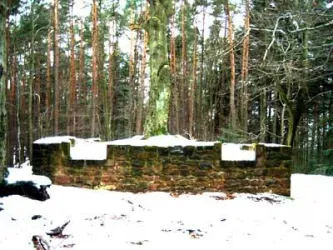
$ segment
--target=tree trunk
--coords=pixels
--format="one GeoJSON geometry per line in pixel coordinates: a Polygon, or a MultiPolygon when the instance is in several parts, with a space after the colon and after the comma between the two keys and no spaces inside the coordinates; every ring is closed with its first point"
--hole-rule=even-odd
{"type": "MultiPolygon", "coordinates": [[[[21,108],[20,104],[21,91],[19,81],[17,81],[18,74],[17,67],[17,60],[16,55],[14,52],[15,64],[14,62],[15,74],[12,76],[16,78],[15,83],[16,81],[16,101],[15,99],[16,107],[16,117],[17,125],[16,136],[17,154],[17,159],[16,163],[17,163],[20,165],[22,163],[21,152],[21,127],[20,112],[21,108]]],[[[14,46],[14,50],[15,52],[15,48],[14,46]]]]}
{"type": "Polygon", "coordinates": [[[146,70],[147,53],[148,37],[148,33],[145,31],[143,31],[143,47],[141,65],[141,72],[139,89],[138,94],[138,106],[136,120],[136,135],[141,135],[143,132],[143,112],[144,96],[145,82],[146,76],[145,78],[146,70]]]}
{"type": "MultiPolygon", "coordinates": [[[[87,86],[85,76],[85,56],[84,35],[84,27],[83,20],[81,20],[80,23],[80,42],[79,63],[79,67],[78,72],[79,70],[78,81],[78,96],[77,103],[78,111],[80,115],[78,116],[77,127],[79,131],[83,131],[81,129],[84,123],[84,119],[82,110],[86,103],[87,95],[87,86]]],[[[84,132],[82,132],[78,135],[85,136],[84,132]]]]}
{"type": "Polygon", "coordinates": [[[6,86],[5,82],[7,66],[6,43],[5,37],[6,21],[5,15],[7,7],[5,1],[2,7],[0,4],[0,184],[2,184],[5,171],[6,151],[6,132],[7,128],[6,124],[7,122],[5,105],[6,105],[6,86]]]}
{"type": "Polygon", "coordinates": [[[92,35],[92,89],[92,96],[91,103],[92,101],[91,116],[91,130],[90,137],[94,137],[96,133],[96,120],[97,112],[98,90],[98,64],[97,60],[98,54],[98,11],[97,0],[93,0],[92,19],[93,26],[92,35]]]}
{"type": "Polygon", "coordinates": [[[170,53],[171,75],[171,95],[170,110],[169,114],[170,126],[170,132],[175,134],[179,134],[180,133],[179,122],[179,91],[177,77],[178,77],[177,72],[177,66],[176,61],[177,63],[176,50],[176,44],[175,23],[175,15],[173,14],[171,18],[171,26],[170,47],[170,53]]]}
{"type": "Polygon", "coordinates": [[[202,130],[203,132],[202,113],[203,110],[202,105],[202,96],[204,77],[204,63],[205,43],[205,33],[206,7],[207,1],[205,0],[203,7],[202,20],[202,29],[201,48],[200,69],[200,83],[198,88],[197,89],[196,97],[197,101],[196,100],[197,105],[196,120],[196,136],[201,136],[202,130]]]}
{"type": "MultiPolygon", "coordinates": [[[[17,81],[17,61],[16,46],[14,45],[13,47],[11,59],[12,60],[11,65],[12,70],[10,71],[12,72],[11,79],[11,98],[10,102],[12,107],[10,110],[11,114],[10,114],[12,122],[8,124],[11,126],[12,134],[11,138],[7,138],[12,141],[11,142],[11,147],[7,148],[11,155],[7,159],[11,159],[13,164],[20,163],[18,151],[19,151],[19,144],[17,140],[16,141],[19,128],[18,127],[19,122],[17,118],[17,110],[19,110],[19,107],[17,101],[18,100],[17,95],[19,95],[19,90],[18,92],[19,87],[17,81]],[[15,159],[12,159],[13,155],[15,156],[15,159]]],[[[6,161],[9,162],[8,160],[6,161]]]]}
{"type": "Polygon", "coordinates": [[[59,62],[60,58],[59,49],[59,17],[58,12],[59,8],[59,4],[58,0],[54,0],[54,77],[53,94],[54,92],[53,101],[53,125],[54,135],[58,135],[59,131],[59,84],[60,86],[59,77],[59,62]]]}
{"type": "Polygon", "coordinates": [[[73,3],[75,2],[71,2],[70,7],[71,12],[70,29],[70,88],[69,109],[69,113],[68,122],[67,126],[68,126],[67,130],[70,134],[75,135],[76,119],[75,109],[76,101],[76,73],[75,52],[75,43],[74,28],[73,3]]]}
{"type": "Polygon", "coordinates": [[[181,133],[182,133],[186,132],[187,124],[187,114],[186,109],[188,96],[187,67],[187,47],[186,26],[186,5],[185,0],[183,0],[182,5],[182,17],[181,21],[182,45],[182,56],[181,54],[182,60],[181,59],[182,65],[182,85],[180,85],[179,96],[180,103],[179,104],[179,109],[180,113],[179,117],[182,117],[181,121],[181,133]]]}
{"type": "Polygon", "coordinates": [[[241,90],[242,88],[241,95],[241,103],[240,107],[241,111],[241,119],[242,129],[245,134],[247,134],[248,130],[248,72],[249,50],[249,37],[250,27],[250,11],[249,0],[245,0],[245,14],[244,27],[245,35],[243,43],[242,63],[241,80],[241,85],[242,83],[241,90]]]}
{"type": "Polygon", "coordinates": [[[50,130],[49,132],[50,126],[50,121],[49,121],[51,117],[50,114],[50,97],[51,77],[51,51],[52,45],[51,30],[49,27],[48,34],[48,40],[47,59],[46,79],[45,99],[45,122],[46,134],[50,134],[50,130]]]}
{"type": "Polygon", "coordinates": [[[233,29],[232,17],[230,12],[229,5],[229,1],[227,0],[225,2],[225,12],[228,22],[228,38],[230,53],[229,51],[230,59],[230,120],[231,130],[235,130],[237,126],[237,117],[235,101],[235,86],[236,82],[235,75],[235,56],[234,52],[233,29]]]}
{"type": "Polygon", "coordinates": [[[147,31],[149,36],[150,66],[150,81],[149,104],[144,130],[145,137],[161,134],[164,134],[168,132],[168,120],[170,96],[170,82],[171,84],[170,70],[168,58],[167,41],[167,26],[169,17],[173,14],[172,1],[170,0],[158,0],[150,3],[150,19],[148,20],[147,31]]]}
{"type": "Polygon", "coordinates": [[[33,97],[33,91],[34,77],[36,73],[35,70],[35,50],[34,46],[35,40],[35,28],[34,30],[35,25],[34,18],[35,18],[34,13],[34,2],[32,2],[31,5],[31,40],[30,55],[31,59],[30,68],[29,80],[28,91],[28,151],[30,161],[32,158],[32,153],[33,133],[33,107],[32,109],[33,101],[32,103],[33,97]]]}
{"type": "Polygon", "coordinates": [[[189,121],[188,132],[192,138],[193,135],[194,129],[194,112],[195,98],[195,94],[197,86],[197,53],[198,35],[198,31],[196,27],[195,28],[195,32],[194,36],[195,36],[194,40],[193,51],[193,59],[192,78],[192,83],[190,89],[189,108],[189,121]]]}
{"type": "Polygon", "coordinates": [[[41,63],[40,56],[41,55],[37,54],[36,61],[36,69],[35,86],[34,90],[35,89],[33,98],[35,105],[35,109],[33,113],[35,114],[35,125],[34,125],[36,129],[35,132],[35,136],[34,134],[33,139],[40,138],[41,136],[42,131],[41,120],[41,102],[40,104],[41,98],[41,63]]]}
{"type": "Polygon", "coordinates": [[[112,134],[112,123],[113,103],[113,99],[114,77],[114,56],[115,48],[114,39],[116,31],[115,27],[116,23],[115,20],[111,20],[109,24],[109,54],[108,63],[109,61],[108,70],[108,79],[107,96],[105,120],[105,124],[106,138],[107,140],[111,140],[112,134]]]}
{"type": "Polygon", "coordinates": [[[260,96],[260,138],[259,136],[260,142],[265,142],[266,138],[267,127],[267,91],[265,88],[262,90],[262,94],[260,96]]]}

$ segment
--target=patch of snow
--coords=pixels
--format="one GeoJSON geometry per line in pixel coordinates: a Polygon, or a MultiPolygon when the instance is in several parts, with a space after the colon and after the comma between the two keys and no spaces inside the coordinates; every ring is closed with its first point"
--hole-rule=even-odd
{"type": "Polygon", "coordinates": [[[101,138],[97,137],[98,138],[90,138],[84,139],[85,141],[90,142],[101,142],[101,138]]]}
{"type": "Polygon", "coordinates": [[[222,150],[221,155],[222,161],[254,161],[256,160],[256,156],[255,147],[254,148],[252,144],[241,144],[227,143],[223,143],[222,146],[222,150]],[[248,149],[242,149],[244,146],[250,148],[248,149]]]}
{"type": "Polygon", "coordinates": [[[70,149],[70,155],[71,159],[76,160],[106,160],[107,156],[107,147],[106,143],[102,142],[100,142],[94,138],[90,139],[83,139],[75,138],[75,140],[74,144],[70,149]]]}
{"type": "Polygon", "coordinates": [[[34,140],[34,144],[59,144],[65,142],[70,142],[71,139],[75,139],[75,137],[69,136],[55,136],[53,137],[47,137],[41,138],[35,141],[34,140]]]}
{"type": "Polygon", "coordinates": [[[25,162],[18,164],[20,163],[15,164],[14,167],[15,168],[24,168],[26,170],[28,168],[30,168],[32,172],[32,166],[30,164],[30,160],[27,158],[25,162]]]}
{"type": "Polygon", "coordinates": [[[108,145],[132,145],[136,143],[136,141],[141,140],[145,137],[142,135],[137,135],[129,138],[116,140],[107,142],[108,145]]]}
{"type": "MultiPolygon", "coordinates": [[[[168,193],[160,192],[142,193],[136,194],[124,192],[115,192],[64,187],[54,185],[48,190],[51,198],[43,203],[18,196],[0,198],[0,205],[5,210],[0,211],[0,249],[33,249],[31,238],[35,235],[40,235],[49,243],[52,249],[65,249],[71,245],[73,250],[108,249],[209,249],[213,250],[222,249],[281,249],[298,248],[307,250],[314,249],[328,250],[332,248],[333,242],[333,227],[332,206],[324,206],[320,203],[312,203],[313,195],[306,200],[296,198],[292,199],[272,194],[260,194],[256,195],[242,194],[236,194],[234,199],[228,200],[215,198],[226,197],[223,193],[206,193],[195,195],[184,194],[174,198],[168,193]],[[63,233],[69,236],[65,238],[52,238],[45,233],[61,225],[70,220],[63,233]],[[33,215],[40,215],[41,219],[33,220],[33,215]]],[[[293,175],[292,189],[308,191],[308,185],[322,180],[312,176],[293,175]]],[[[330,177],[327,182],[333,182],[330,177]]]]}
{"type": "Polygon", "coordinates": [[[266,147],[289,147],[287,145],[272,143],[259,143],[259,145],[264,145],[266,147]]]}
{"type": "Polygon", "coordinates": [[[270,8],[271,7],[272,8],[276,8],[276,3],[272,1],[269,3],[270,8]]]}
{"type": "Polygon", "coordinates": [[[315,175],[297,174],[293,174],[291,178],[291,197],[298,200],[310,201],[315,203],[322,204],[329,204],[333,205],[333,177],[329,176],[315,175]]]}
{"type": "Polygon", "coordinates": [[[190,140],[180,135],[159,135],[157,136],[153,136],[146,139],[145,140],[143,136],[134,136],[134,137],[121,140],[119,140],[108,142],[109,145],[121,145],[142,146],[154,146],[163,147],[184,146],[212,146],[217,142],[207,142],[192,140],[190,140]]]}
{"type": "Polygon", "coordinates": [[[8,172],[9,170],[9,174],[5,179],[6,183],[9,184],[14,184],[18,182],[31,182],[33,183],[35,187],[39,188],[42,186],[50,186],[52,183],[50,179],[48,177],[39,175],[35,175],[32,173],[32,169],[30,165],[23,168],[7,168],[8,172]]]}

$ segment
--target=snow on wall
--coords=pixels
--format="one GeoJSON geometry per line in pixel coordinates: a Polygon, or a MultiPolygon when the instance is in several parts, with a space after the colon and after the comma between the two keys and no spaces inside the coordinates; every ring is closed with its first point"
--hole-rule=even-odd
{"type": "Polygon", "coordinates": [[[146,139],[145,140],[143,136],[139,135],[140,136],[135,136],[130,138],[112,141],[107,143],[109,145],[121,145],[142,146],[151,146],[164,147],[185,146],[212,146],[217,142],[207,142],[192,140],[190,140],[180,135],[162,135],[154,136],[146,139]]]}
{"type": "Polygon", "coordinates": [[[59,144],[64,142],[69,143],[73,142],[70,148],[70,155],[72,160],[107,160],[107,145],[120,145],[143,146],[156,146],[160,147],[187,146],[213,146],[215,142],[201,142],[199,141],[186,139],[186,138],[179,135],[166,135],[154,136],[144,140],[143,136],[139,135],[140,136],[134,136],[130,138],[118,140],[107,142],[100,142],[100,138],[81,139],[70,136],[48,137],[42,138],[34,142],[36,144],[59,144]]]}
{"type": "MultiPolygon", "coordinates": [[[[34,142],[36,144],[56,144],[65,142],[69,143],[72,141],[70,152],[71,159],[76,160],[107,160],[107,145],[126,145],[142,147],[143,146],[171,147],[178,146],[212,146],[217,142],[206,142],[191,140],[179,135],[163,135],[155,136],[145,139],[141,134],[130,138],[101,143],[99,138],[81,139],[70,136],[48,137],[42,138],[34,142]]],[[[222,161],[256,161],[256,152],[254,144],[246,144],[222,143],[221,158],[222,161]]],[[[259,144],[268,147],[285,147],[284,145],[276,144],[263,144],[259,144]]]]}
{"type": "Polygon", "coordinates": [[[52,137],[47,137],[41,138],[35,141],[34,140],[34,144],[59,144],[65,142],[69,143],[71,139],[74,140],[75,138],[76,137],[68,136],[56,136],[52,137]]]}
{"type": "Polygon", "coordinates": [[[222,161],[255,161],[256,159],[256,153],[255,148],[253,145],[249,144],[240,144],[228,143],[224,143],[222,144],[221,157],[222,161]]]}
{"type": "Polygon", "coordinates": [[[93,140],[89,140],[79,139],[75,138],[75,143],[70,149],[70,155],[72,160],[106,160],[107,156],[107,147],[106,143],[102,142],[97,142],[93,140]]]}
{"type": "Polygon", "coordinates": [[[70,152],[71,159],[76,160],[106,160],[107,151],[106,148],[106,143],[100,142],[100,138],[93,138],[83,139],[77,138],[70,136],[58,136],[56,137],[46,137],[35,141],[34,144],[52,144],[71,143],[70,152]]]}

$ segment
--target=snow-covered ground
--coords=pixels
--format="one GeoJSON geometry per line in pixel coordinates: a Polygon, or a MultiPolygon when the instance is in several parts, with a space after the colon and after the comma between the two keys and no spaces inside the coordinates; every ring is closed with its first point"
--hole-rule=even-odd
{"type": "MultiPolygon", "coordinates": [[[[16,195],[0,198],[0,249],[11,250],[33,249],[32,237],[37,234],[53,249],[75,249],[80,250],[103,249],[115,249],[119,250],[130,249],[207,249],[211,250],[218,249],[280,249],[333,249],[333,177],[292,175],[292,199],[272,194],[236,194],[232,196],[221,193],[206,193],[195,195],[187,194],[179,195],[170,193],[154,192],[134,194],[130,193],[83,189],[53,185],[48,190],[51,198],[43,202],[33,200],[16,195]],[[62,233],[67,237],[52,237],[47,234],[53,229],[65,224],[69,222],[62,233]]],[[[145,143],[149,145],[164,146],[197,144],[201,143],[176,136],[156,137],[144,141],[141,136],[110,143],[128,145],[141,145],[145,143]]],[[[76,140],[72,158],[89,157],[101,159],[105,156],[98,152],[103,148],[96,148],[96,143],[105,148],[106,143],[96,142],[92,140],[76,140]]],[[[71,137],[41,139],[38,143],[59,143],[63,140],[70,141],[71,137]]],[[[235,146],[231,144],[230,154],[235,152],[235,146]]],[[[249,160],[254,155],[247,155],[249,160]]],[[[238,152],[240,158],[245,156],[238,152]]]]}
{"type": "Polygon", "coordinates": [[[272,194],[253,195],[245,194],[236,194],[234,199],[225,199],[226,195],[222,193],[204,193],[200,195],[176,195],[159,192],[142,193],[138,194],[74,188],[53,185],[49,190],[51,198],[44,202],[37,201],[18,196],[0,198],[0,228],[0,249],[11,250],[18,250],[33,249],[32,236],[39,235],[50,244],[51,249],[65,249],[69,248],[81,250],[90,249],[240,249],[332,249],[333,243],[333,199],[329,193],[333,194],[333,177],[294,175],[292,179],[292,191],[294,199],[279,196],[272,194]],[[45,233],[61,225],[70,220],[63,232],[68,237],[60,238],[52,238],[45,233]],[[319,198],[315,197],[322,192],[327,192],[319,198]]]}

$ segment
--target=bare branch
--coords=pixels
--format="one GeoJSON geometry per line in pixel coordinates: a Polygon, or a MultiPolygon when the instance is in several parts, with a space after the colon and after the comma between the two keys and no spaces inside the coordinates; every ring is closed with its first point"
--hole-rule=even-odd
{"type": "Polygon", "coordinates": [[[287,32],[292,33],[296,33],[306,31],[314,30],[326,27],[332,25],[333,25],[333,20],[331,20],[331,21],[317,26],[311,27],[307,27],[300,29],[291,30],[290,32],[290,30],[287,32]]]}

